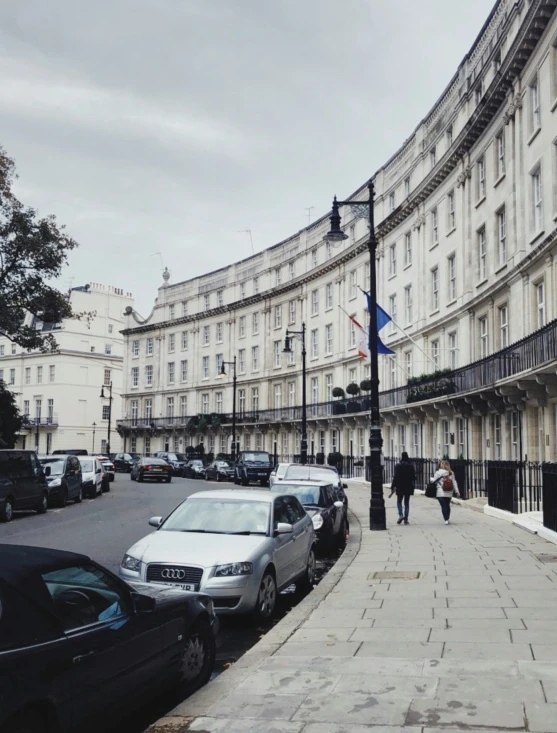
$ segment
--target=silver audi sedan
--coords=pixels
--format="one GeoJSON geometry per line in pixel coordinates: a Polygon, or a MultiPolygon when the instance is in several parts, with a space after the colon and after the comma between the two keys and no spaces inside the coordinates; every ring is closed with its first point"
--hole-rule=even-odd
{"type": "Polygon", "coordinates": [[[148,523],[157,529],[132,546],[121,560],[120,575],[125,579],[178,587],[187,591],[200,591],[212,597],[217,614],[253,613],[260,619],[268,618],[273,614],[278,592],[294,583],[309,589],[313,585],[315,569],[315,535],[312,521],[296,497],[262,490],[230,490],[201,491],[191,495],[166,518],[152,517],[148,523]]]}

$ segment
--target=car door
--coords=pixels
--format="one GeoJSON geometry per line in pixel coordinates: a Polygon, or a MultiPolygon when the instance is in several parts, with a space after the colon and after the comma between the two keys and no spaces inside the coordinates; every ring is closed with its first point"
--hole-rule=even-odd
{"type": "Polygon", "coordinates": [[[10,468],[16,496],[16,506],[21,509],[35,508],[37,501],[35,494],[35,487],[34,480],[29,454],[18,450],[11,452],[9,462],[10,468]]]}
{"type": "Polygon", "coordinates": [[[46,483],[41,465],[35,453],[33,452],[27,454],[30,473],[30,492],[32,496],[32,506],[37,507],[41,500],[41,498],[47,488],[46,483]]]}
{"type": "Polygon", "coordinates": [[[294,529],[293,536],[293,554],[292,559],[293,565],[292,569],[295,576],[300,576],[305,570],[310,547],[313,540],[312,533],[312,523],[303,507],[296,497],[289,496],[285,497],[287,505],[289,517],[294,529]]]}
{"type": "Polygon", "coordinates": [[[66,482],[68,493],[68,497],[71,499],[75,497],[79,491],[79,487],[81,484],[81,473],[78,467],[80,466],[79,461],[76,456],[69,456],[66,465],[66,482]]]}
{"type": "Polygon", "coordinates": [[[332,525],[333,536],[336,536],[340,530],[342,522],[342,517],[344,510],[336,507],[334,505],[337,500],[333,485],[323,487],[323,489],[327,498],[327,505],[329,508],[332,525]]]}
{"type": "MultiPolygon", "coordinates": [[[[293,568],[295,555],[294,540],[294,533],[291,533],[274,536],[275,546],[274,555],[277,577],[277,585],[279,589],[289,584],[295,573],[293,568]]],[[[291,518],[287,502],[285,496],[280,496],[275,499],[273,506],[273,531],[276,531],[279,523],[290,523],[291,518]]]]}

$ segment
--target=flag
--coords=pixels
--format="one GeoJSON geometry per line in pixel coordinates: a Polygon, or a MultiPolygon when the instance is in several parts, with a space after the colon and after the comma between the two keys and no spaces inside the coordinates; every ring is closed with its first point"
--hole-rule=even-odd
{"type": "MultiPolygon", "coordinates": [[[[392,320],[390,315],[385,311],[381,307],[379,304],[376,304],[377,322],[377,330],[378,332],[388,323],[392,320]]],[[[371,294],[365,291],[360,288],[365,295],[367,299],[368,307],[368,312],[371,312],[371,294]]],[[[378,353],[384,353],[383,351],[378,353]]]]}
{"type": "MultiPolygon", "coordinates": [[[[363,358],[370,358],[370,343],[371,345],[370,335],[353,316],[349,316],[350,319],[356,327],[356,343],[358,351],[358,355],[363,358]]],[[[377,338],[377,350],[378,354],[391,355],[395,353],[383,344],[378,335],[377,338]]]]}

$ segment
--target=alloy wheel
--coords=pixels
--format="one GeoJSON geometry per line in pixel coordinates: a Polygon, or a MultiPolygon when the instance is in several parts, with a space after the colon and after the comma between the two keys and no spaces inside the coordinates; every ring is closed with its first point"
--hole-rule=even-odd
{"type": "Polygon", "coordinates": [[[272,614],[274,610],[276,602],[276,584],[273,576],[268,572],[263,578],[261,582],[258,598],[258,612],[261,618],[269,618],[272,614]]]}
{"type": "Polygon", "coordinates": [[[8,499],[5,503],[4,512],[4,517],[6,522],[8,522],[12,521],[13,517],[13,505],[12,501],[8,499]]]}
{"type": "Polygon", "coordinates": [[[182,657],[180,671],[181,679],[186,683],[193,681],[201,674],[205,663],[206,655],[206,650],[202,639],[199,634],[194,634],[189,638],[182,657]]]}
{"type": "Polygon", "coordinates": [[[313,586],[315,578],[316,561],[315,556],[314,550],[312,549],[309,554],[306,573],[307,581],[308,585],[313,586]]]}

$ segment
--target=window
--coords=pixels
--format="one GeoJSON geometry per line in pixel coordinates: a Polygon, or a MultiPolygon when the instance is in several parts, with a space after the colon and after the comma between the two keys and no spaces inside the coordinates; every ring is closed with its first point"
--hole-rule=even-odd
{"type": "Polygon", "coordinates": [[[457,421],[458,448],[458,453],[459,457],[464,457],[466,454],[466,422],[464,418],[458,418],[457,421]]]}
{"type": "Polygon", "coordinates": [[[504,207],[497,214],[497,223],[498,245],[498,250],[499,264],[501,265],[506,262],[507,252],[506,227],[506,211],[504,207]]]}
{"type": "Polygon", "coordinates": [[[392,212],[395,210],[395,193],[394,191],[389,194],[389,211],[392,212]]]}
{"type": "Polygon", "coordinates": [[[327,242],[326,245],[326,259],[328,260],[332,258],[333,254],[332,248],[332,244],[329,242],[327,242]]]}
{"type": "Polygon", "coordinates": [[[313,249],[311,253],[312,267],[316,267],[318,263],[317,250],[318,249],[313,249]]]}
{"type": "Polygon", "coordinates": [[[509,343],[509,336],[508,313],[508,307],[506,304],[498,308],[499,314],[500,340],[500,348],[505,348],[509,343]]]}
{"type": "Polygon", "coordinates": [[[14,386],[15,382],[16,370],[13,368],[11,369],[10,370],[10,375],[9,384],[14,386]]]}
{"type": "Polygon", "coordinates": [[[218,307],[222,307],[224,303],[224,291],[221,289],[217,291],[217,305],[218,307]]]}
{"type": "MultiPolygon", "coordinates": [[[[132,387],[138,387],[139,385],[139,367],[133,367],[131,371],[132,387]]],[[[106,385],[106,380],[105,383],[106,385]]]]}
{"type": "Polygon", "coordinates": [[[216,392],[215,397],[215,405],[216,413],[222,413],[223,411],[223,393],[221,392],[216,392]]]}
{"type": "Polygon", "coordinates": [[[210,309],[210,294],[205,294],[204,297],[204,310],[207,311],[210,309]]]}
{"type": "Polygon", "coordinates": [[[289,314],[288,321],[289,325],[295,324],[296,320],[296,301],[292,299],[289,303],[289,314]]]}
{"type": "Polygon", "coordinates": [[[110,344],[105,344],[105,354],[107,355],[111,355],[112,353],[112,345],[110,344]]]}
{"type": "Polygon", "coordinates": [[[113,333],[113,324],[108,324],[108,333],[111,334],[113,333]]]}
{"type": "Polygon", "coordinates": [[[453,332],[448,335],[449,357],[449,366],[451,370],[457,369],[457,357],[458,353],[457,342],[457,332],[453,332]]]}
{"type": "Polygon", "coordinates": [[[434,146],[430,151],[430,168],[432,169],[435,167],[437,159],[436,153],[436,149],[434,146]]]}
{"type": "Polygon", "coordinates": [[[36,399],[35,402],[35,417],[40,420],[41,416],[42,404],[42,400],[40,399],[36,399]]]}
{"type": "Polygon", "coordinates": [[[542,183],[541,168],[538,167],[531,177],[532,181],[533,223],[534,234],[543,231],[543,212],[542,189],[542,183]]]}
{"type": "Polygon", "coordinates": [[[332,324],[325,325],[325,354],[330,356],[333,352],[333,328],[332,324]]]}
{"type": "Polygon", "coordinates": [[[188,315],[188,305],[187,301],[182,301],[181,305],[182,307],[182,317],[184,317],[188,315]]]}
{"type": "Polygon", "coordinates": [[[536,309],[537,317],[537,327],[540,328],[545,325],[545,298],[544,281],[535,284],[536,309]]]}
{"type": "Polygon", "coordinates": [[[30,367],[26,367],[25,370],[25,384],[28,385],[31,383],[31,369],[30,367]]]}
{"type": "Polygon", "coordinates": [[[456,257],[453,253],[453,255],[449,256],[447,260],[448,266],[448,292],[449,302],[455,301],[456,297],[456,257]]]}
{"type": "Polygon", "coordinates": [[[277,305],[276,307],[275,305],[274,321],[274,325],[275,329],[281,328],[282,326],[282,305],[277,305]]]}
{"type": "Polygon", "coordinates": [[[431,217],[432,235],[431,242],[432,246],[436,246],[439,242],[438,233],[438,212],[436,207],[431,212],[431,217]]]}
{"type": "Polygon", "coordinates": [[[109,386],[111,383],[111,370],[109,369],[105,369],[104,372],[104,385],[109,386]]]}
{"type": "Polygon", "coordinates": [[[202,396],[202,413],[204,414],[208,414],[209,410],[209,394],[207,393],[203,393],[202,396]]]}
{"type": "Polygon", "coordinates": [[[168,352],[172,354],[175,350],[175,334],[169,334],[168,347],[168,352]]]}
{"type": "Polygon", "coordinates": [[[436,371],[439,370],[440,364],[440,349],[438,340],[433,340],[431,343],[431,349],[432,357],[436,371]]]}
{"type": "Polygon", "coordinates": [[[258,335],[259,331],[259,314],[260,313],[256,312],[252,314],[252,335],[258,335]]]}
{"type": "Polygon", "coordinates": [[[253,346],[252,349],[252,371],[257,371],[259,368],[259,346],[253,346]]]}
{"type": "Polygon", "coordinates": [[[245,299],[246,293],[245,287],[245,283],[240,283],[240,299],[245,299]]]}
{"type": "Polygon", "coordinates": [[[389,272],[390,276],[396,275],[397,269],[396,245],[395,242],[394,244],[390,245],[389,250],[389,272]]]}
{"type": "Polygon", "coordinates": [[[319,291],[317,290],[313,290],[311,296],[311,312],[312,316],[314,316],[318,314],[319,310],[319,291]]]}
{"type": "Polygon", "coordinates": [[[404,353],[405,369],[408,376],[408,377],[412,377],[413,367],[413,355],[411,350],[404,353]]]}
{"type": "Polygon", "coordinates": [[[281,365],[281,341],[275,341],[274,344],[274,367],[280,367],[281,365]]]}
{"type": "Polygon", "coordinates": [[[520,416],[518,411],[512,411],[511,414],[511,444],[512,460],[518,460],[520,456],[519,454],[520,444],[520,416]]]}
{"type": "Polygon", "coordinates": [[[349,277],[349,299],[353,299],[357,297],[357,270],[351,270],[349,277]]]}
{"type": "Polygon", "coordinates": [[[254,294],[258,294],[259,292],[259,281],[258,277],[254,277],[253,280],[253,292],[254,294]]]}
{"type": "Polygon", "coordinates": [[[399,453],[406,450],[406,426],[403,424],[399,424],[398,429],[399,427],[399,453]]]}
{"type": "MultiPolygon", "coordinates": [[[[294,365],[295,363],[295,349],[291,347],[291,351],[288,353],[287,358],[287,364],[290,365],[294,365]]],[[[292,344],[294,343],[293,341],[292,344]]]]}
{"type": "Polygon", "coordinates": [[[505,134],[503,129],[496,137],[495,142],[496,163],[496,167],[497,179],[498,179],[505,174],[505,134]]]}
{"type": "Polygon", "coordinates": [[[168,378],[168,382],[169,384],[173,384],[175,380],[175,363],[173,362],[168,362],[167,369],[168,378]]]}
{"type": "Polygon", "coordinates": [[[239,337],[243,339],[246,335],[246,318],[245,316],[241,316],[239,320],[239,337]]]}
{"type": "Polygon", "coordinates": [[[476,104],[479,104],[483,95],[483,80],[480,80],[480,81],[475,91],[475,96],[476,104]]]}
{"type": "Polygon", "coordinates": [[[410,231],[405,234],[405,266],[408,266],[412,264],[412,235],[410,231]]]}
{"type": "Polygon", "coordinates": [[[282,389],[281,385],[275,385],[274,388],[274,405],[275,409],[278,409],[282,407],[282,389]]]}
{"type": "Polygon", "coordinates": [[[252,387],[252,410],[256,413],[259,409],[259,389],[258,387],[254,387],[253,389],[252,387]]]}
{"type": "Polygon", "coordinates": [[[145,368],[145,385],[150,388],[153,384],[153,366],[148,364],[145,368]]]}
{"type": "Polygon", "coordinates": [[[432,289],[431,291],[432,299],[431,303],[432,311],[437,311],[439,308],[439,274],[438,267],[434,267],[431,272],[432,289]]]}
{"type": "Polygon", "coordinates": [[[246,369],[246,349],[240,349],[238,352],[238,364],[239,372],[241,373],[245,373],[246,369]]]}
{"type": "Polygon", "coordinates": [[[209,356],[204,356],[202,359],[202,376],[204,379],[209,378],[209,356]]]}
{"type": "Polygon", "coordinates": [[[182,337],[181,342],[182,350],[187,351],[188,349],[188,332],[184,331],[183,333],[182,331],[182,337]]]}
{"type": "MultiPolygon", "coordinates": [[[[108,420],[110,411],[110,406],[108,405],[103,405],[102,408],[102,419],[104,420],[108,420]]],[[[137,404],[137,401],[135,401],[135,404],[137,404]]]]}
{"type": "Polygon", "coordinates": [[[55,381],[55,365],[50,365],[49,368],[49,381],[50,383],[54,383],[55,381]]]}
{"type": "Polygon", "coordinates": [[[223,341],[223,324],[224,323],[220,322],[216,324],[216,342],[218,343],[222,343],[223,341]]]}
{"type": "Polygon", "coordinates": [[[532,133],[538,130],[541,126],[540,94],[538,77],[536,77],[530,85],[530,117],[531,131],[532,133]]]}
{"type": "Polygon", "coordinates": [[[395,293],[389,297],[389,312],[391,316],[391,328],[390,326],[391,333],[395,333],[394,332],[396,328],[394,324],[397,318],[397,297],[395,293]]]}
{"type": "Polygon", "coordinates": [[[333,306],[333,283],[328,283],[326,286],[326,309],[328,310],[332,308],[333,306]]]}
{"type": "Polygon", "coordinates": [[[29,400],[25,400],[24,403],[24,408],[23,412],[24,416],[29,416],[30,414],[30,402],[29,400]]]}
{"type": "Polygon", "coordinates": [[[443,448],[443,454],[448,456],[450,448],[450,425],[448,420],[443,420],[442,423],[443,448]]]}
{"type": "Polygon", "coordinates": [[[448,231],[451,232],[456,226],[455,200],[455,195],[453,190],[447,196],[448,220],[448,231]]]}
{"type": "Polygon", "coordinates": [[[496,413],[493,417],[494,425],[494,456],[496,460],[500,460],[502,456],[501,443],[501,415],[496,413]]]}
{"type": "Polygon", "coordinates": [[[37,384],[42,384],[43,368],[42,366],[38,366],[37,369],[37,384]]]}
{"type": "Polygon", "coordinates": [[[170,320],[173,320],[175,317],[175,307],[172,303],[169,307],[169,316],[170,320]]]}
{"type": "Polygon", "coordinates": [[[489,347],[488,334],[488,322],[487,317],[483,317],[479,319],[480,352],[480,358],[485,358],[488,354],[489,347]]]}
{"type": "MultiPolygon", "coordinates": [[[[356,345],[356,326],[353,320],[350,320],[350,348],[354,348],[356,345]]],[[[355,314],[352,314],[352,317],[355,317],[355,314]]]]}
{"type": "Polygon", "coordinates": [[[180,381],[183,382],[187,382],[188,380],[188,361],[183,359],[180,363],[180,381]]]}
{"type": "Polygon", "coordinates": [[[5,347],[3,343],[1,346],[0,344],[0,356],[4,356],[5,354],[5,347]]]}
{"type": "Polygon", "coordinates": [[[144,440],[144,454],[145,456],[149,456],[151,451],[151,439],[150,435],[145,435],[144,440]]]}
{"type": "Polygon", "coordinates": [[[413,303],[412,296],[412,287],[413,286],[409,285],[405,287],[405,300],[406,322],[407,324],[411,324],[413,320],[413,312],[412,307],[413,303]]]}
{"type": "Polygon", "coordinates": [[[355,233],[355,224],[352,224],[349,229],[349,238],[350,244],[356,243],[355,242],[356,238],[355,233]]]}
{"type": "Polygon", "coordinates": [[[447,147],[451,146],[453,142],[453,128],[451,124],[447,129],[446,132],[446,137],[447,147]]]}
{"type": "Polygon", "coordinates": [[[405,197],[408,197],[410,194],[410,177],[407,177],[404,181],[404,187],[405,197]]]}
{"type": "Polygon", "coordinates": [[[477,232],[478,240],[478,260],[479,280],[484,281],[487,276],[487,254],[486,231],[484,226],[477,232]]]}
{"type": "Polygon", "coordinates": [[[294,382],[289,382],[288,387],[288,406],[293,408],[296,404],[296,383],[294,382]]]}
{"type": "Polygon", "coordinates": [[[293,261],[289,263],[289,279],[291,280],[295,278],[295,265],[294,261],[293,261]]]}
{"type": "Polygon", "coordinates": [[[153,355],[154,341],[155,340],[151,337],[146,339],[146,355],[153,355]]]}
{"type": "Polygon", "coordinates": [[[139,352],[140,344],[139,340],[134,340],[132,343],[132,355],[133,357],[137,357],[139,356],[139,352]]]}
{"type": "Polygon", "coordinates": [[[389,356],[390,370],[390,388],[393,389],[397,387],[397,366],[396,361],[394,356],[389,356]]]}
{"type": "Polygon", "coordinates": [[[311,330],[311,358],[317,358],[319,354],[319,346],[318,329],[311,330]]]}
{"type": "Polygon", "coordinates": [[[319,395],[318,378],[314,376],[311,380],[311,398],[312,404],[317,404],[319,401],[319,395]]]}
{"type": "Polygon", "coordinates": [[[203,327],[203,345],[206,346],[210,344],[210,326],[207,325],[203,327]]]}
{"type": "Polygon", "coordinates": [[[150,399],[146,399],[144,403],[145,409],[145,419],[147,420],[151,420],[152,416],[152,400],[150,399]]]}
{"type": "Polygon", "coordinates": [[[275,269],[275,285],[278,286],[280,285],[282,280],[281,269],[280,267],[279,267],[275,269]]]}
{"type": "Polygon", "coordinates": [[[478,200],[483,199],[486,195],[486,182],[485,163],[485,159],[483,156],[477,160],[477,190],[478,200]]]}

